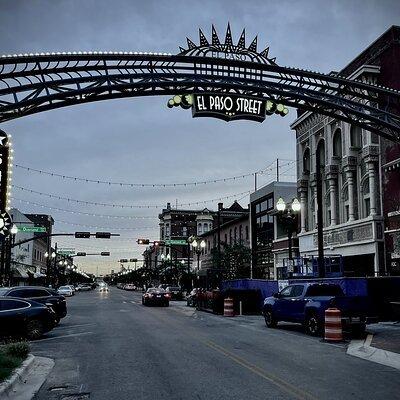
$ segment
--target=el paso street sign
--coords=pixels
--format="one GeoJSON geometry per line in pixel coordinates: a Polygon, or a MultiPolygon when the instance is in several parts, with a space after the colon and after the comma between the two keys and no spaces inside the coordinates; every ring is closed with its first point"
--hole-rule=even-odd
{"type": "Polygon", "coordinates": [[[193,105],[192,109],[193,117],[213,117],[228,121],[242,119],[258,121],[260,122],[264,121],[266,114],[266,100],[257,98],[235,94],[215,93],[200,93],[196,94],[193,94],[193,105]]]}
{"type": "Polygon", "coordinates": [[[171,240],[167,240],[164,242],[168,245],[183,245],[187,244],[187,241],[185,240],[177,239],[173,239],[171,240]]]}

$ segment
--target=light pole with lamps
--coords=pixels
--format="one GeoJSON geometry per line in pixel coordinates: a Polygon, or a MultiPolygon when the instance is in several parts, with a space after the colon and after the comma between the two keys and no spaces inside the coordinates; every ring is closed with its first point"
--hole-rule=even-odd
{"type": "Polygon", "coordinates": [[[301,211],[301,206],[299,200],[295,197],[290,204],[287,204],[281,196],[276,203],[276,208],[281,218],[285,223],[287,229],[288,239],[288,246],[289,260],[292,260],[292,233],[296,230],[297,214],[301,211]]]}
{"type": "Polygon", "coordinates": [[[195,238],[191,243],[192,246],[194,251],[196,252],[197,258],[197,271],[199,271],[200,267],[200,255],[202,251],[206,246],[206,242],[203,240],[200,241],[200,244],[195,238]]]}

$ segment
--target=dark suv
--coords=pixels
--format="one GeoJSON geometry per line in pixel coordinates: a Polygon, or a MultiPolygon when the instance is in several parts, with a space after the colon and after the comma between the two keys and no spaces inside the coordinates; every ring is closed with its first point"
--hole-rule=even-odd
{"type": "Polygon", "coordinates": [[[59,323],[60,319],[65,317],[67,314],[67,310],[65,297],[58,294],[55,290],[48,288],[44,287],[32,286],[21,286],[17,287],[10,287],[0,288],[0,296],[6,296],[27,299],[35,301],[51,307],[55,313],[57,318],[56,323],[59,323]]]}

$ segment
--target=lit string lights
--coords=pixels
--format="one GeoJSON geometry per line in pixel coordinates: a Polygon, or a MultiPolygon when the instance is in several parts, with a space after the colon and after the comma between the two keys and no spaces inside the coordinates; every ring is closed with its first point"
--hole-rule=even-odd
{"type": "MultiPolygon", "coordinates": [[[[111,181],[107,181],[99,179],[94,179],[72,176],[38,169],[15,164],[15,167],[26,171],[73,181],[78,182],[92,183],[113,186],[129,187],[156,188],[179,187],[195,186],[213,184],[238,180],[253,176],[256,174],[264,174],[262,175],[274,174],[276,170],[275,161],[273,161],[266,167],[257,171],[234,176],[202,181],[173,183],[132,183],[111,181]]],[[[280,159],[280,161],[286,161],[280,165],[278,159],[279,168],[295,163],[297,161],[291,160],[286,160],[280,159]]]]}

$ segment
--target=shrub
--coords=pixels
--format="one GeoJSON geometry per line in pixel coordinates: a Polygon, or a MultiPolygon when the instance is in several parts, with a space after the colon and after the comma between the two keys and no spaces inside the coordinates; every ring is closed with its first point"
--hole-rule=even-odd
{"type": "Polygon", "coordinates": [[[30,349],[29,343],[25,342],[18,342],[16,343],[12,343],[5,346],[5,353],[8,355],[20,358],[26,358],[29,353],[30,349]]]}

